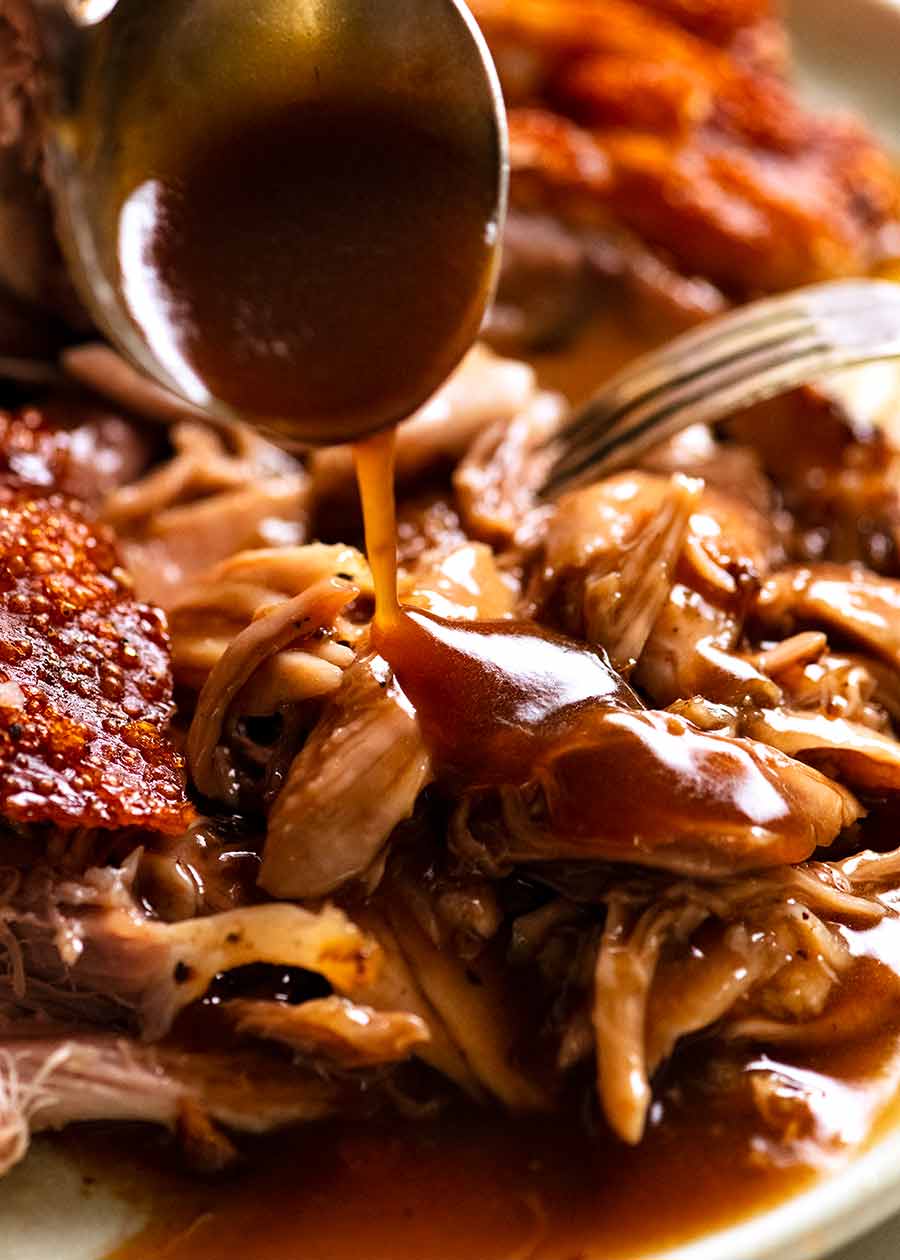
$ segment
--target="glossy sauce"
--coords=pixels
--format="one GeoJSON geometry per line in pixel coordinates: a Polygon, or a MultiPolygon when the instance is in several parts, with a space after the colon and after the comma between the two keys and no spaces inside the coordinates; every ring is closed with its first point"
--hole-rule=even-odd
{"type": "MultiPolygon", "coordinates": [[[[419,118],[328,104],[294,105],[209,141],[133,185],[121,206],[120,259],[134,317],[178,380],[193,380],[197,399],[209,394],[293,440],[341,441],[403,417],[422,396],[423,380],[437,385],[475,333],[490,275],[490,243],[496,208],[478,191],[483,184],[447,133],[419,118]]],[[[203,1186],[165,1168],[167,1153],[144,1167],[158,1223],[119,1253],[121,1260],[360,1260],[566,1260],[575,1254],[634,1257],[728,1223],[799,1188],[811,1175],[812,1153],[786,1148],[779,1168],[757,1114],[677,1064],[678,1086],[656,1103],[646,1140],[630,1150],[604,1132],[587,1135],[580,1114],[527,1122],[459,1106],[438,1124],[392,1125],[352,1122],[313,1127],[254,1149],[234,1183],[203,1186]]],[[[574,753],[558,821],[590,829],[627,804],[645,809],[639,789],[662,801],[686,783],[686,808],[714,775],[692,772],[649,731],[640,751],[645,769],[618,779],[595,725],[610,716],[641,724],[638,700],[601,654],[530,624],[451,622],[397,603],[391,435],[382,434],[357,446],[357,464],[377,599],[372,638],[416,708],[440,775],[452,784],[523,782],[547,759],[574,753]],[[606,784],[607,793],[583,791],[587,780],[606,784]]],[[[860,1062],[843,1065],[850,1084],[837,1087],[842,1065],[833,1057],[820,1066],[845,1102],[860,1062]]],[[[898,1031],[892,1027],[867,1049],[888,1061],[898,1031]]],[[[68,1138],[90,1168],[89,1142],[68,1138]]],[[[741,1059],[731,1065],[739,1081],[753,1065],[741,1059]]]]}
{"type": "MultiPolygon", "coordinates": [[[[768,1169],[753,1157],[753,1131],[742,1116],[731,1133],[723,1121],[688,1121],[652,1131],[639,1153],[585,1133],[574,1117],[564,1126],[465,1111],[439,1121],[390,1126],[334,1124],[273,1138],[249,1152],[248,1164],[225,1185],[193,1184],[165,1167],[172,1154],[153,1134],[132,1135],[126,1159],[141,1140],[150,1149],[141,1170],[143,1184],[129,1191],[139,1203],[149,1190],[162,1219],[115,1252],[108,1260],[576,1260],[617,1260],[625,1257],[651,1260],[656,1250],[733,1221],[808,1184],[813,1174],[804,1165],[768,1169]]],[[[107,1179],[107,1161],[117,1133],[107,1131],[94,1137],[70,1134],[67,1140],[83,1167],[107,1179]]]]}
{"type": "Polygon", "coordinates": [[[401,607],[397,597],[396,533],[393,481],[394,434],[386,432],[356,446],[356,466],[363,509],[367,552],[375,584],[375,613],[372,631],[373,646],[386,658],[415,709],[435,759],[446,776],[467,782],[522,782],[539,752],[558,730],[560,720],[589,704],[638,707],[638,699],[601,653],[534,624],[520,621],[466,622],[446,619],[422,610],[401,607]]]}
{"type": "MultiPolygon", "coordinates": [[[[693,837],[708,873],[805,859],[816,844],[802,802],[774,756],[764,747],[700,731],[677,715],[641,713],[642,703],[601,651],[525,621],[452,621],[423,610],[401,607],[397,598],[392,433],[385,433],[356,446],[356,460],[376,602],[371,642],[388,663],[416,712],[437,776],[449,791],[539,785],[547,832],[558,855],[635,859],[638,845],[644,858],[676,836],[688,859],[693,837]],[[759,828],[759,840],[717,855],[708,835],[745,835],[759,828]]],[[[532,847],[520,853],[512,846],[509,857],[542,857],[536,831],[532,847]]]]}
{"type": "Polygon", "coordinates": [[[392,1121],[347,1119],[312,1125],[250,1144],[241,1165],[208,1181],[186,1173],[173,1139],[150,1127],[92,1126],[70,1129],[54,1140],[75,1158],[87,1182],[96,1178],[152,1216],[152,1222],[108,1260],[346,1260],[651,1260],[662,1250],[735,1223],[804,1189],[823,1171],[834,1171],[898,1121],[897,1087],[900,1082],[900,977],[896,972],[900,924],[886,919],[879,927],[845,933],[856,962],[842,989],[848,1010],[878,1013],[864,1041],[831,1036],[825,1046],[801,1056],[776,1056],[704,1042],[679,1050],[670,1072],[659,1082],[645,1137],[638,1147],[626,1147],[598,1121],[590,1130],[580,1109],[546,1117],[518,1118],[457,1101],[434,1120],[392,1121]],[[752,1099],[755,1080],[769,1080],[771,1105],[758,1107],[752,1099]]]}
{"type": "Polygon", "coordinates": [[[491,257],[497,230],[494,182],[437,109],[316,100],[283,104],[227,126],[220,125],[185,150],[176,137],[148,171],[134,172],[119,212],[118,233],[122,286],[134,320],[158,357],[193,401],[219,400],[241,417],[262,420],[283,439],[337,442],[402,419],[436,387],[475,337],[491,278],[491,257]]]}
{"type": "Polygon", "coordinates": [[[734,1050],[711,1057],[708,1043],[679,1054],[667,1084],[662,1084],[641,1146],[626,1147],[603,1128],[588,1133],[581,1113],[523,1120],[458,1103],[434,1121],[340,1121],[311,1126],[254,1144],[244,1163],[225,1178],[206,1182],[184,1175],[170,1140],[151,1130],[70,1130],[60,1138],[87,1176],[99,1176],[137,1204],[152,1207],[155,1221],[109,1260],[334,1260],[649,1260],[666,1248],[734,1223],[807,1187],[822,1169],[835,1169],[896,1114],[883,1111],[900,1078],[897,1044],[900,995],[896,977],[870,960],[849,978],[860,998],[882,1010],[882,1024],[865,1045],[839,1045],[794,1063],[734,1050]],[[770,1119],[753,1105],[751,1082],[762,1075],[775,1081],[776,1112],[770,1119]]]}

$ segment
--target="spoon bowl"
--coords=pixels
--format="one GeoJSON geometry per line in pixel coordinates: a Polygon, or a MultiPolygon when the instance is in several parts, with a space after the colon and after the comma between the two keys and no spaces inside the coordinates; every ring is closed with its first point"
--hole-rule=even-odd
{"type": "Polygon", "coordinates": [[[249,420],[286,445],[358,439],[400,420],[431,395],[475,338],[496,279],[507,179],[505,118],[499,83],[482,36],[461,0],[141,0],[98,0],[75,8],[63,40],[55,31],[58,72],[49,104],[46,143],[48,175],[65,253],[80,294],[99,327],[132,362],[160,384],[215,418],[249,420]]]}

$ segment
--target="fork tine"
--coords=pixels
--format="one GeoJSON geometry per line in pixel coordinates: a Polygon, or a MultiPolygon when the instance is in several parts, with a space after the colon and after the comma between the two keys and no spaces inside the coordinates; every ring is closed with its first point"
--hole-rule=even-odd
{"type": "Polygon", "coordinates": [[[673,377],[663,386],[633,403],[620,418],[607,417],[605,430],[611,441],[618,428],[644,428],[644,412],[656,412],[670,407],[689,391],[687,402],[745,380],[748,390],[752,390],[752,377],[796,356],[798,372],[825,371],[833,360],[844,364],[863,362],[890,355],[900,333],[900,286],[896,286],[890,301],[870,301],[861,308],[852,307],[818,316],[806,327],[797,329],[793,336],[747,344],[740,356],[708,361],[702,372],[696,370],[673,377]],[[822,356],[820,366],[814,366],[818,356],[822,356]]]}
{"type": "Polygon", "coordinates": [[[589,404],[570,427],[573,434],[583,425],[597,425],[604,410],[606,423],[614,422],[619,414],[643,401],[648,401],[672,384],[691,381],[722,365],[753,355],[768,345],[776,346],[781,339],[813,332],[824,321],[854,316],[870,317],[873,311],[889,308],[894,320],[900,322],[900,286],[889,282],[842,282],[821,287],[819,291],[802,290],[783,298],[769,299],[753,306],[681,336],[661,349],[641,357],[608,380],[597,399],[595,409],[589,404]]]}
{"type": "Polygon", "coordinates": [[[765,375],[757,377],[752,394],[743,378],[731,383],[717,394],[704,394],[674,403],[664,412],[654,412],[651,422],[621,431],[611,437],[605,434],[592,445],[586,444],[563,465],[553,464],[544,489],[545,496],[552,497],[569,488],[627,465],[647,449],[693,423],[714,423],[740,408],[789,390],[826,371],[887,358],[900,358],[900,337],[889,346],[876,347],[870,354],[856,356],[852,363],[843,358],[835,363],[828,363],[821,354],[798,359],[793,355],[769,365],[765,375]]]}
{"type": "MultiPolygon", "coordinates": [[[[591,465],[619,466],[633,455],[678,431],[683,413],[691,412],[691,422],[699,422],[701,410],[709,399],[715,396],[728,397],[735,388],[745,391],[748,374],[744,363],[739,363],[730,370],[723,370],[712,376],[702,376],[694,388],[665,390],[653,400],[653,404],[626,411],[615,424],[599,426],[571,445],[554,463],[548,484],[557,485],[576,477],[591,465]]],[[[802,352],[794,342],[767,348],[755,361],[751,370],[759,377],[785,365],[792,365],[805,375],[813,356],[821,356],[825,350],[820,343],[808,342],[802,352]]]]}
{"type": "MultiPolygon", "coordinates": [[[[556,495],[563,489],[586,480],[588,473],[597,476],[604,475],[636,459],[645,450],[677,432],[688,423],[699,422],[709,393],[705,388],[699,392],[674,398],[668,394],[636,421],[629,415],[612,430],[604,429],[575,446],[566,448],[564,454],[557,458],[548,474],[544,491],[545,495],[556,495]]],[[[729,394],[735,384],[739,387],[746,378],[742,376],[723,385],[722,392],[729,394]]],[[[766,366],[768,370],[785,362],[780,356],[774,363],[770,360],[766,366]]],[[[796,361],[796,356],[790,353],[788,361],[796,361]]]]}
{"type": "MultiPolygon", "coordinates": [[[[554,494],[596,472],[600,462],[608,468],[621,466],[641,451],[695,422],[713,423],[739,407],[789,389],[833,369],[900,355],[900,287],[889,282],[855,282],[800,291],[811,318],[795,324],[791,335],[762,337],[771,330],[751,307],[743,327],[757,329],[737,355],[722,354],[730,335],[703,338],[701,329],[689,334],[693,346],[718,345],[718,358],[702,357],[690,363],[688,370],[662,380],[626,402],[612,405],[605,389],[556,440],[566,445],[550,468],[544,493],[554,494]]],[[[673,363],[683,362],[684,337],[668,346],[666,357],[673,363]]],[[[788,300],[770,299],[759,305],[771,312],[774,306],[797,308],[797,293],[788,300]]]]}
{"type": "MultiPolygon", "coordinates": [[[[754,332],[757,327],[793,318],[805,319],[838,312],[848,306],[865,305],[884,300],[892,304],[900,302],[900,286],[894,281],[862,279],[846,279],[807,286],[784,294],[755,301],[689,330],[651,353],[661,361],[679,358],[699,345],[712,345],[738,335],[754,332]]],[[[630,371],[627,365],[622,374],[630,371]]]]}
{"type": "Polygon", "coordinates": [[[591,401],[584,407],[584,421],[566,431],[567,445],[572,452],[584,443],[613,442],[621,432],[637,433],[654,424],[660,413],[670,410],[673,405],[695,401],[718,389],[725,388],[735,382],[746,380],[756,373],[765,371],[773,364],[823,351],[829,347],[812,327],[788,338],[778,338],[750,348],[744,356],[730,357],[710,363],[695,371],[671,378],[614,413],[606,411],[604,398],[599,398],[596,414],[591,401]]]}
{"type": "Polygon", "coordinates": [[[648,406],[662,395],[723,370],[739,371],[761,353],[776,350],[814,334],[815,326],[812,321],[805,321],[789,331],[777,330],[763,341],[760,330],[756,340],[749,339],[741,346],[722,346],[706,357],[672,359],[673,367],[668,370],[656,360],[645,365],[625,380],[624,386],[605,388],[597,398],[585,404],[576,420],[569,425],[567,430],[575,443],[582,430],[595,432],[599,426],[611,428],[634,410],[648,406]],[[680,372],[673,366],[679,361],[684,365],[680,372]]]}

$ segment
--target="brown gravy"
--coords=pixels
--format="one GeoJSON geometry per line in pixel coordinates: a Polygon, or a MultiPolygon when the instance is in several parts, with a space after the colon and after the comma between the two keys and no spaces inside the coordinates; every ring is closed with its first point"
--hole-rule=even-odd
{"type": "MultiPolygon", "coordinates": [[[[494,214],[450,133],[426,119],[318,102],[287,107],[209,140],[132,185],[122,206],[122,267],[136,320],[159,350],[161,337],[175,377],[190,376],[238,413],[264,419],[284,436],[318,441],[356,438],[387,417],[400,420],[421,396],[423,380],[437,384],[475,332],[481,304],[472,300],[472,274],[489,283],[489,237],[494,214]],[[351,309],[343,299],[352,282],[359,299],[351,309]],[[473,213],[449,213],[464,198],[473,213]]],[[[631,1149],[604,1133],[589,1135],[574,1114],[531,1121],[459,1107],[436,1122],[389,1125],[356,1121],[319,1125],[258,1144],[232,1181],[202,1183],[171,1167],[172,1150],[144,1131],[119,1138],[124,1167],[143,1149],[134,1194],[149,1195],[156,1223],[117,1254],[123,1260],[403,1260],[570,1260],[572,1256],[647,1257],[667,1246],[733,1222],[803,1187],[820,1152],[818,1144],[775,1150],[758,1112],[700,1072],[692,1078],[682,1059],[655,1107],[645,1141],[631,1149]]],[[[586,705],[634,714],[635,698],[601,655],[538,628],[520,623],[453,623],[397,604],[391,434],[358,446],[357,459],[377,601],[374,639],[415,706],[443,775],[470,783],[483,778],[520,782],[548,748],[579,744],[586,705]]],[[[822,1073],[823,1088],[865,1106],[857,1075],[892,1057],[898,1029],[883,1029],[860,1058],[833,1056],[804,1070],[822,1073]]],[[[66,1136],[84,1168],[109,1175],[117,1138],[107,1132],[66,1136]]],[[[584,803],[585,769],[602,778],[609,766],[578,766],[569,800],[584,803]]],[[[738,1082],[755,1066],[737,1058],[726,1065],[738,1082]]],[[[614,786],[620,808],[635,785],[621,782],[614,786]]]]}
{"type": "Polygon", "coordinates": [[[857,962],[845,981],[855,1007],[880,1011],[878,1026],[863,1043],[851,1039],[789,1061],[703,1042],[679,1051],[668,1078],[660,1083],[645,1137],[638,1147],[626,1146],[601,1126],[589,1133],[582,1113],[520,1118],[458,1102],[435,1118],[394,1122],[345,1118],[243,1143],[244,1160],[228,1173],[205,1179],[186,1169],[175,1139],[151,1127],[98,1125],[76,1127],[50,1139],[76,1160],[87,1187],[98,1179],[150,1217],[149,1224],[107,1260],[464,1260],[651,1260],[667,1248],[739,1222],[807,1188],[824,1172],[835,1172],[864,1145],[898,1123],[897,1090],[900,1079],[900,980],[890,965],[897,955],[897,925],[887,920],[881,927],[846,934],[857,962]],[[773,1083],[769,1106],[754,1106],[752,1081],[766,1077],[773,1083]]]}
{"type": "Polygon", "coordinates": [[[334,1260],[614,1260],[651,1260],[662,1250],[735,1223],[808,1187],[822,1168],[836,1168],[851,1152],[853,1134],[841,1128],[873,1123],[881,1094],[869,1094],[861,1075],[883,1064],[887,1086],[897,1081],[896,1026],[874,1038],[863,1062],[847,1052],[821,1056],[799,1068],[758,1057],[722,1059],[714,1067],[684,1055],[676,1066],[677,1083],[662,1091],[642,1145],[628,1148],[604,1132],[588,1134],[578,1116],[525,1119],[460,1106],[434,1121],[329,1123],[271,1137],[251,1147],[242,1166],[226,1178],[204,1181],[183,1172],[171,1142],[151,1130],[73,1130],[58,1139],[76,1156],[85,1176],[101,1176],[137,1204],[153,1208],[153,1222],[108,1260],[334,1260]],[[817,1146],[805,1132],[784,1143],[746,1101],[746,1093],[723,1090],[722,1075],[736,1079],[771,1070],[782,1076],[784,1105],[806,1084],[824,1090],[817,1102],[827,1139],[817,1146]]]}
{"type": "Polygon", "coordinates": [[[574,729],[575,714],[586,706],[636,707],[637,699],[600,653],[529,622],[489,621],[468,623],[450,620],[422,610],[406,609],[388,626],[376,624],[372,639],[391,665],[404,692],[411,701],[443,777],[478,784],[523,782],[546,749],[574,729]]]}
{"type": "MultiPolygon", "coordinates": [[[[249,1152],[245,1166],[227,1182],[202,1184],[165,1168],[173,1153],[151,1133],[132,1134],[128,1158],[138,1142],[146,1144],[141,1186],[131,1191],[139,1201],[149,1186],[159,1219],[109,1260],[295,1260],[553,1260],[643,1258],[700,1233],[726,1225],[805,1186],[812,1174],[801,1162],[777,1169],[754,1157],[754,1134],[745,1117],[711,1124],[707,1115],[652,1130],[638,1151],[585,1133],[574,1118],[567,1125],[462,1111],[439,1121],[390,1126],[334,1124],[272,1138],[249,1152]]],[[[105,1175],[115,1132],[69,1136],[84,1170],[105,1175]]]]}
{"type": "Polygon", "coordinates": [[[177,141],[148,170],[134,173],[119,213],[119,267],[133,317],[155,352],[199,401],[209,394],[243,417],[265,419],[282,437],[305,441],[341,441],[403,418],[441,381],[476,334],[489,277],[496,212],[491,183],[448,121],[435,112],[324,100],[287,103],[230,126],[219,125],[184,151],[177,141]]]}

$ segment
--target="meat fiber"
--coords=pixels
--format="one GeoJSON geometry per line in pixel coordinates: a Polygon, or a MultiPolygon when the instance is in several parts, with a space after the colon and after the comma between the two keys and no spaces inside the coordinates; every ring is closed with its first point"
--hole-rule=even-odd
{"type": "Polygon", "coordinates": [[[13,1039],[0,1044],[0,1176],[24,1157],[32,1134],[79,1121],[139,1121],[181,1130],[186,1147],[209,1172],[234,1158],[234,1147],[212,1125],[216,1121],[233,1130],[255,1133],[321,1118],[336,1109],[339,1097],[334,1087],[313,1075],[252,1052],[221,1054],[152,1049],[121,1037],[96,1035],[13,1039]]]}
{"type": "Polygon", "coordinates": [[[151,1042],[166,1035],[181,1010],[204,996],[213,980],[226,971],[258,964],[301,969],[322,975],[337,991],[349,995],[372,982],[378,969],[378,946],[338,909],[327,905],[315,911],[288,904],[257,904],[168,924],[152,917],[134,898],[132,887],[140,855],[122,868],[91,868],[79,880],[61,878],[49,869],[35,869],[0,908],[2,944],[7,959],[9,998],[26,1009],[33,1003],[28,991],[32,979],[61,990],[84,994],[90,1000],[98,996],[106,1002],[105,1018],[151,1042]]]}
{"type": "Polygon", "coordinates": [[[260,882],[267,891],[276,897],[315,897],[325,895],[349,880],[361,877],[378,857],[396,826],[411,814],[420,792],[431,776],[430,758],[413,712],[383,660],[377,657],[357,661],[346,673],[342,683],[291,768],[270,815],[260,882]]]}

